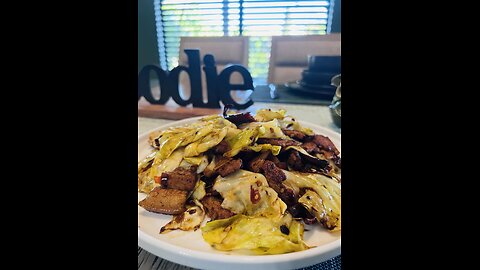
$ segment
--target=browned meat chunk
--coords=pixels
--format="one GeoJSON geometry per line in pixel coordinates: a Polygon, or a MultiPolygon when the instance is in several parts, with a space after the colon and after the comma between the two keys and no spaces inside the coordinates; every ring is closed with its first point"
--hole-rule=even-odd
{"type": "Polygon", "coordinates": [[[180,214],[186,210],[185,205],[187,198],[187,191],[178,190],[174,189],[163,189],[160,187],[156,187],[151,191],[145,199],[139,202],[139,205],[148,211],[157,213],[173,215],[180,214]]]}
{"type": "Polygon", "coordinates": [[[287,163],[285,162],[281,162],[278,157],[273,155],[274,154],[270,154],[268,158],[267,159],[273,162],[274,162],[275,165],[280,168],[286,170],[287,168],[287,163]]]}
{"type": "Polygon", "coordinates": [[[258,145],[259,144],[268,144],[281,146],[283,148],[290,146],[296,146],[301,145],[301,143],[294,140],[281,139],[267,138],[261,138],[257,140],[258,145]]]}
{"type": "Polygon", "coordinates": [[[295,195],[293,191],[293,190],[290,189],[283,186],[283,184],[282,183],[283,188],[281,188],[279,192],[277,192],[281,200],[288,206],[292,206],[296,204],[298,200],[295,195]]]}
{"type": "Polygon", "coordinates": [[[222,162],[220,166],[216,167],[215,171],[223,177],[224,177],[239,170],[242,166],[242,160],[240,159],[229,159],[228,161],[222,162]]]}
{"type": "Polygon", "coordinates": [[[180,167],[176,168],[173,172],[162,173],[161,178],[161,187],[168,189],[174,189],[186,191],[192,191],[196,185],[197,177],[196,171],[197,167],[193,166],[187,169],[180,167]]]}
{"type": "Polygon", "coordinates": [[[277,166],[278,167],[281,169],[286,170],[288,169],[287,162],[279,162],[277,166]]]}
{"type": "Polygon", "coordinates": [[[275,164],[273,162],[266,160],[262,166],[262,167],[265,177],[266,177],[268,181],[269,179],[273,181],[273,182],[280,183],[286,179],[286,175],[284,174],[282,170],[275,166],[275,164]]]}
{"type": "Polygon", "coordinates": [[[310,154],[319,153],[320,151],[320,150],[316,144],[314,142],[310,141],[311,142],[306,142],[301,145],[302,148],[310,154]]]}
{"type": "Polygon", "coordinates": [[[302,162],[302,160],[299,153],[296,151],[291,151],[287,161],[287,164],[294,170],[298,171],[302,171],[304,166],[304,165],[302,162]]]}
{"type": "Polygon", "coordinates": [[[313,142],[321,149],[323,149],[327,151],[335,153],[337,155],[341,154],[340,153],[333,143],[328,137],[321,135],[314,135],[312,139],[313,142]]]}
{"type": "Polygon", "coordinates": [[[249,162],[249,169],[252,171],[257,173],[260,172],[262,167],[265,160],[269,154],[269,152],[261,152],[261,154],[249,162]]]}
{"type": "Polygon", "coordinates": [[[227,152],[231,149],[229,145],[226,141],[221,141],[219,144],[214,147],[213,148],[214,153],[217,154],[221,155],[227,152]]]}
{"type": "Polygon", "coordinates": [[[230,115],[227,117],[224,118],[226,119],[238,126],[244,123],[255,122],[256,122],[255,118],[252,116],[251,116],[249,112],[245,113],[237,114],[234,115],[230,115]]]}
{"type": "Polygon", "coordinates": [[[306,135],[302,132],[294,130],[281,129],[283,133],[291,138],[301,141],[303,141],[305,139],[306,135]]]}
{"type": "Polygon", "coordinates": [[[276,191],[283,202],[290,206],[296,203],[297,199],[295,197],[294,191],[284,186],[283,182],[286,178],[286,177],[283,171],[277,167],[275,165],[272,161],[266,160],[263,165],[262,168],[264,174],[270,187],[276,191]]]}
{"type": "Polygon", "coordinates": [[[228,218],[236,214],[229,210],[221,207],[222,200],[216,197],[210,196],[205,196],[201,201],[201,202],[206,210],[207,215],[213,220],[228,218]]]}

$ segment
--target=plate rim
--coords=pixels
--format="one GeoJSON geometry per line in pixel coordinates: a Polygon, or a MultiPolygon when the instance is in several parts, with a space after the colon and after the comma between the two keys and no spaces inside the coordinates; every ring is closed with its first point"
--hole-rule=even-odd
{"type": "MultiPolygon", "coordinates": [[[[207,269],[214,269],[219,267],[219,264],[227,264],[231,270],[236,269],[243,269],[244,266],[253,267],[257,266],[263,269],[268,269],[273,266],[271,269],[290,269],[291,266],[298,268],[305,267],[325,261],[341,254],[341,236],[336,240],[326,244],[307,250],[283,254],[269,255],[241,255],[233,254],[225,255],[190,249],[172,244],[155,238],[142,230],[138,226],[138,246],[147,251],[161,258],[171,261],[175,263],[192,267],[207,269]]],[[[197,116],[176,121],[158,126],[138,135],[138,143],[148,137],[151,132],[158,130],[189,123],[200,119],[206,116],[197,116]]],[[[341,134],[334,130],[305,121],[296,119],[301,125],[317,130],[327,136],[336,136],[341,144],[341,134]]]]}
{"type": "Polygon", "coordinates": [[[329,91],[328,92],[323,89],[322,90],[318,89],[317,90],[311,89],[300,84],[296,82],[288,82],[284,84],[290,91],[299,92],[304,94],[308,94],[318,96],[316,97],[322,96],[320,97],[332,96],[332,99],[335,93],[335,91],[333,88],[333,92],[329,91]]]}

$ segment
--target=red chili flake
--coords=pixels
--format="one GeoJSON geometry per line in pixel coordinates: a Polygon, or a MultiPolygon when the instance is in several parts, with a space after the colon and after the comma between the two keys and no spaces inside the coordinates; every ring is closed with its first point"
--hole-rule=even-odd
{"type": "Polygon", "coordinates": [[[253,188],[254,187],[250,186],[250,190],[251,190],[250,194],[250,198],[253,204],[255,204],[260,201],[260,195],[258,190],[253,189],[253,188]]]}

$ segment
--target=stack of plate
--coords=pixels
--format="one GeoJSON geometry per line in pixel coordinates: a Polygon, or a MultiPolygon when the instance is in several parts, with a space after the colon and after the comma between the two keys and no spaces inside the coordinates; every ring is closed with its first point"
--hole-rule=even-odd
{"type": "Polygon", "coordinates": [[[331,79],[335,76],[341,73],[341,56],[309,56],[308,61],[308,69],[303,71],[301,80],[294,82],[290,82],[286,84],[289,89],[296,92],[311,94],[329,99],[333,98],[336,88],[335,86],[331,85],[331,79]]]}

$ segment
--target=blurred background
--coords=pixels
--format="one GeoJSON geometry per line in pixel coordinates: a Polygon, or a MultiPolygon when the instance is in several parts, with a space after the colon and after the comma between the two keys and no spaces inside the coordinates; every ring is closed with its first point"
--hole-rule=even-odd
{"type": "Polygon", "coordinates": [[[248,60],[247,67],[253,77],[255,85],[270,83],[268,79],[272,36],[322,35],[341,32],[341,0],[313,1],[309,0],[299,1],[235,0],[138,0],[138,71],[147,64],[156,64],[165,69],[171,70],[181,62],[180,43],[181,37],[201,37],[244,36],[248,37],[248,60]]]}

